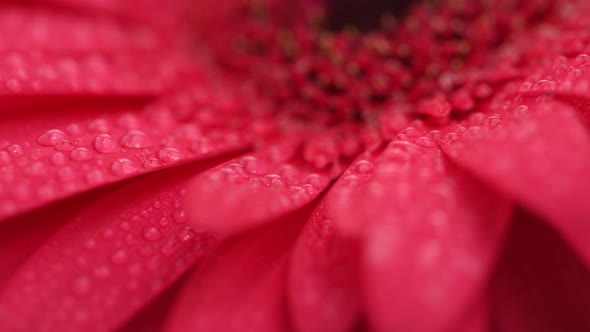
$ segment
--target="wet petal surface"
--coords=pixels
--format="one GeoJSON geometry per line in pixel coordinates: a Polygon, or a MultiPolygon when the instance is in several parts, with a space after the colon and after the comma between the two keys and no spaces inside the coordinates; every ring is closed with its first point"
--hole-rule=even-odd
{"type": "Polygon", "coordinates": [[[533,102],[516,106],[511,106],[501,113],[491,116],[480,124],[451,133],[444,139],[443,148],[446,154],[461,167],[471,172],[506,195],[519,201],[532,211],[547,218],[556,228],[565,235],[588,261],[590,257],[590,249],[586,236],[589,232],[590,209],[587,203],[588,191],[590,187],[590,178],[587,173],[590,168],[590,137],[586,129],[579,120],[575,110],[566,104],[546,101],[538,103],[533,102]]]}
{"type": "Polygon", "coordinates": [[[191,165],[177,170],[165,171],[145,177],[134,182],[100,200],[72,219],[43,245],[17,272],[0,298],[0,320],[5,328],[11,331],[49,330],[49,331],[109,330],[121,324],[143,305],[158,294],[191,267],[207,252],[211,239],[209,235],[187,225],[185,214],[181,204],[187,180],[198,170],[191,165]]]}
{"type": "Polygon", "coordinates": [[[365,184],[356,197],[357,206],[348,206],[348,212],[362,205],[364,211],[365,239],[363,258],[364,268],[363,275],[370,321],[377,331],[411,330],[430,331],[446,331],[457,320],[481,289],[494,258],[508,221],[510,204],[500,196],[488,190],[478,182],[449,165],[438,148],[421,146],[404,140],[394,140],[376,161],[374,178],[365,184]]]}

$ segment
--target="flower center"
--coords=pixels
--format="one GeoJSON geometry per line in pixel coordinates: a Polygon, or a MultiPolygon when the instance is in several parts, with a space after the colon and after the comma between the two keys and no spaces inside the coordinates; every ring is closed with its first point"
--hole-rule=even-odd
{"type": "Polygon", "coordinates": [[[359,0],[333,0],[325,10],[314,6],[314,1],[303,1],[295,9],[293,1],[251,0],[234,21],[218,30],[210,41],[213,52],[228,74],[270,103],[277,113],[276,118],[289,118],[285,123],[294,124],[299,120],[307,126],[331,130],[335,128],[351,128],[356,136],[359,127],[377,133],[384,142],[418,121],[426,130],[444,127],[482,109],[505,84],[521,77],[519,67],[525,63],[515,39],[550,11],[549,2],[539,1],[533,4],[509,0],[479,2],[466,0],[420,2],[377,0],[370,2],[359,0]]]}
{"type": "Polygon", "coordinates": [[[418,1],[406,0],[393,1],[391,0],[331,0],[329,3],[326,23],[329,28],[335,31],[342,30],[352,27],[365,31],[378,29],[392,20],[396,17],[402,17],[409,8],[411,4],[418,1]]]}

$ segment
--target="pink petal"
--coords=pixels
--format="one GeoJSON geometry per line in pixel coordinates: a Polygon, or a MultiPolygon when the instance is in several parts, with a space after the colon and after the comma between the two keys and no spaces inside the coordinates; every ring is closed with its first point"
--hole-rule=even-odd
{"type": "Polygon", "coordinates": [[[252,331],[261,332],[272,332],[289,331],[286,325],[287,319],[284,304],[285,270],[289,252],[304,220],[309,216],[310,209],[303,209],[271,224],[267,227],[242,234],[226,243],[192,274],[172,314],[166,331],[176,332],[187,331],[232,332],[252,331]]]}
{"type": "Polygon", "coordinates": [[[448,330],[448,332],[491,332],[491,327],[488,301],[487,297],[482,295],[482,296],[476,298],[463,315],[457,324],[453,328],[448,330]]]}
{"type": "Polygon", "coordinates": [[[539,220],[522,212],[517,214],[508,238],[490,289],[492,316],[496,332],[514,332],[590,331],[590,274],[587,267],[567,243],[557,232],[539,220]]]}
{"type": "Polygon", "coordinates": [[[173,24],[178,23],[178,18],[184,18],[183,14],[198,2],[191,0],[172,0],[168,1],[164,4],[158,0],[128,0],[124,1],[112,0],[40,0],[41,2],[62,5],[76,9],[84,9],[91,12],[102,13],[100,12],[116,15],[123,16],[127,18],[143,19],[155,23],[173,24]]]}
{"type": "Polygon", "coordinates": [[[335,226],[339,232],[349,237],[356,238],[362,237],[364,233],[366,222],[364,218],[365,209],[350,209],[357,204],[352,204],[357,198],[359,190],[374,176],[375,160],[375,155],[366,154],[361,156],[351,164],[333,186],[325,198],[326,209],[326,213],[336,220],[335,226]]]}
{"type": "Polygon", "coordinates": [[[164,328],[166,320],[175,300],[180,293],[186,277],[183,277],[170,287],[157,296],[154,300],[143,308],[120,328],[115,331],[119,332],[161,332],[164,328]]]}
{"type": "Polygon", "coordinates": [[[223,164],[199,176],[191,186],[189,193],[191,219],[217,233],[232,234],[273,220],[298,209],[311,202],[325,189],[329,182],[328,172],[312,169],[296,155],[298,144],[290,142],[283,144],[276,144],[258,152],[246,155],[223,164]]]}
{"type": "Polygon", "coordinates": [[[118,21],[112,18],[94,15],[84,15],[78,12],[30,4],[1,3],[0,8],[0,51],[31,50],[76,51],[121,50],[145,50],[158,48],[162,49],[166,44],[162,36],[158,36],[154,30],[146,26],[142,26],[136,23],[118,21]]]}
{"type": "Polygon", "coordinates": [[[359,261],[359,248],[357,242],[343,237],[335,231],[335,224],[339,222],[331,217],[322,201],[315,210],[302,231],[293,250],[290,264],[288,284],[288,298],[292,317],[291,321],[296,331],[315,332],[340,331],[344,332],[351,331],[361,318],[361,303],[360,282],[358,272],[360,266],[359,261]]]}
{"type": "Polygon", "coordinates": [[[421,146],[402,140],[394,140],[386,149],[376,163],[374,179],[368,182],[357,195],[356,204],[350,206],[346,211],[363,210],[365,224],[364,283],[367,299],[367,309],[371,325],[378,331],[447,331],[479,292],[495,256],[498,245],[503,236],[511,205],[504,199],[464,174],[449,166],[438,148],[421,146]]]}
{"type": "Polygon", "coordinates": [[[442,148],[450,158],[459,165],[507,195],[519,201],[532,211],[547,218],[555,227],[567,237],[586,259],[590,263],[590,247],[586,238],[589,233],[590,207],[587,201],[590,185],[588,173],[590,169],[590,137],[573,109],[565,104],[553,102],[531,103],[510,108],[500,114],[491,116],[480,125],[476,124],[469,128],[460,128],[459,133],[450,133],[446,138],[442,148]]]}
{"type": "Polygon", "coordinates": [[[83,52],[77,53],[36,50],[34,51],[6,51],[0,52],[0,99],[5,96],[56,95],[89,95],[102,96],[106,95],[123,96],[151,96],[161,93],[177,82],[181,76],[194,75],[198,68],[190,66],[188,60],[182,55],[171,52],[156,52],[152,53],[140,52],[83,52]]]}
{"type": "Polygon", "coordinates": [[[198,169],[191,165],[158,173],[138,180],[100,200],[67,223],[63,228],[46,242],[41,247],[16,274],[0,298],[0,325],[11,331],[47,330],[52,331],[109,330],[121,324],[146,303],[171,284],[198,260],[208,250],[210,236],[186,225],[184,213],[180,203],[188,180],[198,169]]]}
{"type": "Polygon", "coordinates": [[[47,238],[48,238],[68,220],[73,217],[89,205],[111,191],[114,188],[110,187],[102,190],[93,191],[83,195],[79,195],[63,202],[57,203],[43,209],[17,217],[0,224],[0,293],[2,292],[13,275],[29,256],[36,251],[47,238]]]}
{"type": "Polygon", "coordinates": [[[127,106],[122,102],[104,102],[93,107],[76,105],[54,109],[47,106],[42,112],[6,114],[0,124],[0,130],[3,134],[0,145],[0,220],[78,193],[172,165],[244,149],[249,140],[240,129],[240,122],[243,127],[248,123],[234,117],[231,123],[212,123],[206,118],[213,113],[220,119],[229,121],[230,115],[224,116],[222,107],[217,105],[216,96],[203,97],[203,93],[197,89],[183,92],[142,108],[132,104],[127,106]]]}

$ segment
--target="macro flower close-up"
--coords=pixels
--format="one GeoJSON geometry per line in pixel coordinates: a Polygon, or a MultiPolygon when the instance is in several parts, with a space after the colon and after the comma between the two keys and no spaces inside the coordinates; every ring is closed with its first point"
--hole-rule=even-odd
{"type": "Polygon", "coordinates": [[[590,332],[590,2],[582,0],[487,1],[451,0],[396,1],[380,0],[0,0],[0,332],[106,331],[231,332],[590,332]]]}

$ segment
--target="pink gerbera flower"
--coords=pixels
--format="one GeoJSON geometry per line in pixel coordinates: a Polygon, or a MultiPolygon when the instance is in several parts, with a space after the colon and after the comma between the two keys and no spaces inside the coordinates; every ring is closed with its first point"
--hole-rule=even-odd
{"type": "Polygon", "coordinates": [[[248,0],[133,0],[34,0],[0,2],[0,330],[5,331],[297,331],[458,332],[485,331],[590,331],[590,206],[587,198],[590,186],[590,45],[589,4],[582,0],[400,2],[248,0]]]}

